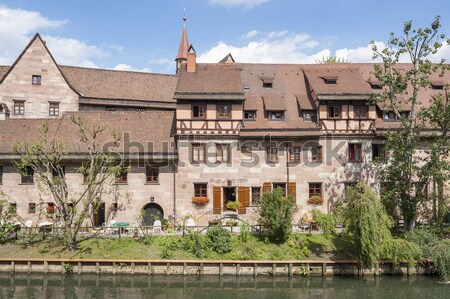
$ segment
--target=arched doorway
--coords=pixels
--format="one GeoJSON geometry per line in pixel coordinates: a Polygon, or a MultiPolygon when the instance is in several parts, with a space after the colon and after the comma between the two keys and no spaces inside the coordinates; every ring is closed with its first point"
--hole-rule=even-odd
{"type": "Polygon", "coordinates": [[[159,205],[155,203],[149,203],[143,207],[144,212],[143,221],[146,226],[151,226],[153,225],[155,220],[162,220],[164,216],[164,214],[163,210],[160,205],[159,205]]]}

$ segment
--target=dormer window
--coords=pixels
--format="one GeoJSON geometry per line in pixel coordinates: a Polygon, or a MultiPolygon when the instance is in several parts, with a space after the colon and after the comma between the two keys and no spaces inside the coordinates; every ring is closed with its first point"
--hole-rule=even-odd
{"type": "Polygon", "coordinates": [[[270,111],[272,112],[268,112],[268,116],[269,120],[284,120],[285,116],[285,112],[283,111],[270,111]]]}
{"type": "Polygon", "coordinates": [[[41,75],[32,75],[32,85],[41,85],[41,75]]]}
{"type": "Polygon", "coordinates": [[[312,110],[304,110],[303,113],[303,117],[304,121],[314,121],[315,123],[316,119],[316,112],[312,110]]]}
{"type": "Polygon", "coordinates": [[[273,77],[262,77],[261,79],[263,82],[263,88],[272,88],[273,86],[273,77]]]}
{"type": "Polygon", "coordinates": [[[249,90],[250,88],[250,84],[248,82],[244,82],[243,85],[244,90],[249,90]]]}
{"type": "Polygon", "coordinates": [[[255,120],[256,118],[256,111],[244,111],[244,120],[255,120]]]}
{"type": "Polygon", "coordinates": [[[330,85],[336,85],[337,83],[337,79],[339,78],[335,77],[324,77],[321,79],[323,79],[325,84],[330,85]]]}
{"type": "Polygon", "coordinates": [[[378,90],[382,89],[381,83],[379,81],[375,80],[369,80],[368,82],[373,90],[378,90]]]}
{"type": "Polygon", "coordinates": [[[443,90],[444,88],[444,84],[438,83],[432,83],[431,85],[433,90],[443,90]]]}

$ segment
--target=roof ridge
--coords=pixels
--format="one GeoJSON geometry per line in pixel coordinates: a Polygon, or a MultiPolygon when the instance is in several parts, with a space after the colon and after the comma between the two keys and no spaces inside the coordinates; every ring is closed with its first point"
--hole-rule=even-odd
{"type": "Polygon", "coordinates": [[[172,77],[176,77],[176,74],[171,74],[157,73],[140,71],[126,70],[120,70],[105,68],[104,68],[84,67],[80,66],[60,65],[60,67],[65,68],[70,68],[85,69],[99,71],[118,72],[124,72],[142,74],[151,75],[168,76],[172,77]]]}

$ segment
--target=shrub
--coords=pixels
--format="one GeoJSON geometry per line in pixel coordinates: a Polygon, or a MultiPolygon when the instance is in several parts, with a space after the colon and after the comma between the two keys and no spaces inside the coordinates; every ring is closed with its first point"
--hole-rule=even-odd
{"type": "Polygon", "coordinates": [[[160,255],[161,258],[164,259],[172,259],[174,256],[174,251],[167,247],[164,247],[161,252],[160,255]]]}
{"type": "Polygon", "coordinates": [[[450,239],[445,239],[447,240],[441,240],[435,247],[433,253],[433,262],[438,274],[441,281],[449,281],[450,279],[450,239]]]}
{"type": "Polygon", "coordinates": [[[389,238],[383,242],[380,252],[380,258],[386,260],[392,261],[395,265],[399,265],[400,262],[405,262],[413,266],[418,258],[419,259],[422,255],[422,251],[420,247],[416,244],[403,239],[389,238]]]}
{"type": "Polygon", "coordinates": [[[207,232],[207,236],[210,240],[211,248],[218,253],[222,254],[223,253],[227,253],[231,251],[232,249],[232,245],[231,232],[219,225],[211,227],[210,227],[207,232]]]}
{"type": "Polygon", "coordinates": [[[434,248],[439,241],[439,237],[430,229],[424,228],[420,228],[406,234],[405,235],[405,239],[414,243],[418,245],[421,249],[423,253],[423,258],[431,258],[434,252],[434,248]]]}
{"type": "Polygon", "coordinates": [[[207,245],[203,238],[197,233],[193,234],[193,240],[192,253],[198,258],[205,258],[207,255],[207,245]]]}
{"type": "Polygon", "coordinates": [[[321,211],[315,209],[313,210],[312,211],[312,215],[314,223],[322,230],[322,232],[325,236],[329,236],[335,233],[335,221],[333,216],[329,214],[321,212],[321,211]]]}
{"type": "Polygon", "coordinates": [[[292,200],[283,196],[284,194],[282,189],[278,188],[271,192],[267,192],[263,194],[259,210],[260,218],[259,220],[260,224],[269,227],[269,237],[272,241],[280,243],[284,242],[288,239],[292,232],[292,221],[294,209],[294,205],[292,200]]]}
{"type": "Polygon", "coordinates": [[[239,241],[243,242],[247,242],[250,236],[250,227],[248,223],[244,222],[243,222],[241,226],[241,228],[240,233],[238,237],[239,241]]]}

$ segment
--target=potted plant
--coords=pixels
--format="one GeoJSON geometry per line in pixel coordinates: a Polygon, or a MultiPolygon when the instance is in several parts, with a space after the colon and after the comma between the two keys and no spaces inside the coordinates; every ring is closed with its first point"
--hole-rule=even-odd
{"type": "Polygon", "coordinates": [[[208,225],[210,226],[214,226],[219,224],[220,220],[221,219],[212,219],[208,221],[208,225]]]}
{"type": "Polygon", "coordinates": [[[202,206],[207,204],[209,203],[209,199],[208,197],[200,196],[194,196],[192,199],[192,201],[194,204],[202,206]]]}
{"type": "Polygon", "coordinates": [[[307,203],[311,205],[322,205],[323,203],[323,198],[321,196],[317,195],[315,195],[311,196],[308,200],[307,203]]]}
{"type": "Polygon", "coordinates": [[[235,201],[228,201],[226,205],[227,209],[230,210],[236,211],[237,209],[241,207],[241,204],[235,201]]]}

